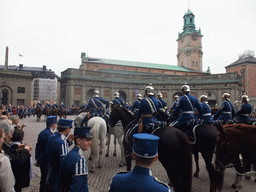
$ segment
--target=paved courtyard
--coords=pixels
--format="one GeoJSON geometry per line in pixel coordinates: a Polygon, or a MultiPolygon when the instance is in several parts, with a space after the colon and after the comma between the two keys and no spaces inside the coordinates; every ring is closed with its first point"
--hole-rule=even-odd
{"type": "MultiPolygon", "coordinates": [[[[113,135],[111,138],[110,153],[110,157],[105,157],[107,146],[105,148],[103,154],[102,160],[103,164],[101,169],[96,169],[95,173],[89,173],[88,179],[90,192],[104,192],[108,191],[109,184],[113,176],[117,173],[121,171],[126,171],[126,167],[118,167],[120,156],[120,151],[119,146],[117,151],[118,153],[116,157],[113,157],[113,135]]],[[[31,117],[29,118],[21,119],[20,124],[24,123],[27,125],[24,129],[25,133],[24,143],[31,143],[33,147],[32,154],[33,159],[35,162],[35,148],[38,134],[46,127],[46,123],[43,119],[39,122],[37,122],[35,117],[31,117]]],[[[209,180],[208,173],[205,167],[202,157],[200,156],[200,172],[198,178],[193,177],[192,186],[192,192],[205,192],[209,191],[209,180]]],[[[235,176],[235,172],[232,168],[225,171],[224,185],[222,191],[225,192],[236,191],[229,186],[234,182],[235,176]]],[[[39,168],[33,166],[33,170],[35,174],[35,176],[31,181],[30,187],[23,189],[23,192],[34,192],[39,191],[40,172],[39,168]]],[[[169,182],[166,172],[163,168],[160,162],[157,161],[153,167],[153,175],[159,179],[167,183],[169,182]]],[[[243,187],[242,192],[256,192],[256,183],[253,181],[255,177],[249,181],[244,179],[243,187]]],[[[90,153],[86,152],[85,155],[88,160],[89,154],[90,153]]],[[[76,117],[74,116],[68,116],[68,118],[73,119],[76,117]]],[[[195,170],[195,165],[193,161],[193,170],[195,170]]],[[[134,167],[134,161],[133,164],[134,167]]]]}

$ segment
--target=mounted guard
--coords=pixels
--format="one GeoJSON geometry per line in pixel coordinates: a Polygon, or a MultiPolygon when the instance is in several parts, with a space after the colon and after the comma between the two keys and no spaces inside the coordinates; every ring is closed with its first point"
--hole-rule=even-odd
{"type": "Polygon", "coordinates": [[[237,123],[253,124],[252,123],[252,119],[251,121],[250,116],[252,112],[252,106],[248,103],[249,99],[247,95],[244,94],[241,98],[242,105],[240,106],[238,110],[235,114],[234,116],[237,116],[237,123]]]}
{"type": "Polygon", "coordinates": [[[190,90],[190,87],[186,84],[181,87],[181,89],[183,96],[181,96],[176,106],[172,115],[171,116],[171,121],[174,120],[170,125],[170,126],[175,127],[187,134],[190,140],[194,140],[192,131],[193,127],[197,124],[196,118],[194,114],[197,109],[198,111],[198,116],[201,120],[202,112],[202,108],[196,97],[193,96],[189,94],[190,90]],[[182,111],[181,115],[175,120],[174,119],[179,115],[180,111],[182,111]]]}
{"type": "Polygon", "coordinates": [[[114,95],[115,98],[112,102],[113,106],[114,105],[118,104],[124,106],[122,107],[126,107],[124,102],[123,99],[119,98],[119,94],[120,96],[119,92],[115,92],[114,95]]]}
{"type": "Polygon", "coordinates": [[[208,104],[207,98],[208,100],[208,98],[206,94],[202,95],[201,95],[199,99],[200,103],[201,101],[202,113],[202,120],[201,118],[202,124],[210,124],[210,126],[213,122],[212,114],[211,113],[211,109],[209,105],[208,104]]]}
{"type": "Polygon", "coordinates": [[[104,117],[105,113],[105,106],[107,110],[109,106],[109,102],[105,100],[101,97],[99,97],[99,91],[97,90],[95,90],[94,93],[92,100],[91,98],[86,108],[89,111],[87,116],[82,120],[81,125],[82,126],[84,126],[88,120],[92,117],[98,116],[100,117],[104,117]]]}
{"type": "Polygon", "coordinates": [[[218,111],[213,115],[213,119],[215,120],[216,119],[223,122],[222,123],[222,124],[226,124],[227,121],[233,121],[233,116],[235,115],[235,111],[232,102],[231,104],[229,97],[230,99],[230,95],[229,93],[225,93],[222,95],[223,101],[218,111]]]}
{"type": "Polygon", "coordinates": [[[131,110],[134,114],[136,117],[136,113],[137,114],[141,104],[142,95],[139,93],[137,95],[137,100],[134,102],[131,110]]]}

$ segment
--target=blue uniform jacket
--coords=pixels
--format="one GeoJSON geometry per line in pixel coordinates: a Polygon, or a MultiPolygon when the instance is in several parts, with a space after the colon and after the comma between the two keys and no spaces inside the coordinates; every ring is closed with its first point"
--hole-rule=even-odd
{"type": "Polygon", "coordinates": [[[210,107],[207,103],[201,103],[202,111],[202,115],[203,123],[207,123],[209,124],[213,122],[213,120],[210,107]]]}
{"type": "Polygon", "coordinates": [[[118,98],[116,98],[112,101],[113,103],[113,105],[119,104],[123,106],[125,109],[126,106],[123,100],[123,99],[116,97],[118,98]]]}
{"type": "Polygon", "coordinates": [[[143,117],[143,126],[146,126],[150,124],[151,123],[156,124],[157,119],[155,115],[154,114],[158,112],[159,108],[159,102],[155,97],[150,95],[151,96],[146,97],[146,98],[141,100],[141,104],[138,113],[136,114],[136,118],[139,119],[140,119],[142,115],[148,115],[152,114],[152,116],[150,117],[143,117]]]}
{"type": "Polygon", "coordinates": [[[61,165],[61,188],[62,186],[64,192],[68,191],[73,192],[88,192],[88,183],[87,179],[88,171],[86,159],[84,158],[82,150],[76,146],[74,146],[74,147],[64,158],[61,165]]]}
{"type": "Polygon", "coordinates": [[[159,108],[163,108],[167,106],[166,102],[162,99],[159,99],[159,108]]]}
{"type": "Polygon", "coordinates": [[[61,104],[60,106],[61,110],[62,108],[66,108],[64,104],[61,104]]]}
{"type": "Polygon", "coordinates": [[[194,113],[197,108],[198,112],[198,117],[201,118],[202,118],[202,108],[196,97],[193,96],[188,93],[187,93],[183,96],[181,96],[177,104],[171,117],[173,118],[179,115],[180,111],[182,111],[182,114],[173,122],[169,125],[172,126],[179,127],[184,125],[192,119],[195,119],[194,113]]]}
{"type": "Polygon", "coordinates": [[[85,104],[84,104],[78,109],[86,109],[87,105],[85,104]]]}
{"type": "Polygon", "coordinates": [[[56,189],[59,185],[60,183],[60,175],[59,168],[60,170],[60,165],[65,155],[69,152],[69,148],[70,144],[67,141],[64,135],[61,134],[57,132],[54,133],[54,134],[49,137],[46,150],[47,150],[48,162],[48,172],[46,184],[47,184],[51,187],[56,189]]]}
{"type": "Polygon", "coordinates": [[[109,105],[109,102],[100,97],[95,97],[91,99],[90,100],[86,108],[86,109],[91,111],[91,115],[96,116],[101,116],[102,118],[103,104],[105,104],[107,109],[109,105]]]}
{"type": "Polygon", "coordinates": [[[133,112],[137,112],[139,110],[141,103],[141,101],[140,100],[136,100],[133,105],[132,108],[131,112],[132,111],[133,112]]]}
{"type": "Polygon", "coordinates": [[[223,120],[224,122],[223,121],[224,125],[227,120],[232,120],[233,116],[235,115],[235,111],[232,103],[228,100],[224,100],[221,105],[219,109],[214,115],[215,117],[219,117],[218,120],[223,120]]]}
{"type": "Polygon", "coordinates": [[[53,109],[57,109],[58,107],[58,105],[57,104],[53,104],[52,107],[53,109]]]}
{"type": "Polygon", "coordinates": [[[42,107],[42,104],[41,103],[37,103],[37,108],[40,107],[42,107]]]}
{"type": "Polygon", "coordinates": [[[48,160],[46,151],[46,147],[48,142],[49,137],[53,134],[52,133],[49,127],[47,127],[39,133],[36,145],[35,152],[35,158],[38,162],[39,163],[41,168],[48,169],[48,160]]]}
{"type": "Polygon", "coordinates": [[[51,107],[51,106],[48,102],[45,106],[45,109],[50,109],[51,107]]]}
{"type": "Polygon", "coordinates": [[[125,173],[120,173],[114,176],[110,185],[110,187],[109,192],[139,192],[143,191],[150,192],[169,192],[173,191],[169,188],[169,186],[161,182],[156,180],[153,176],[151,176],[150,170],[147,168],[137,166],[136,165],[132,171],[133,172],[125,173]]]}
{"type": "Polygon", "coordinates": [[[174,110],[178,102],[179,101],[174,101],[170,109],[173,110],[174,110]]]}
{"type": "Polygon", "coordinates": [[[238,116],[237,119],[238,117],[237,123],[248,123],[249,118],[250,120],[250,115],[252,111],[252,106],[247,102],[244,103],[244,104],[240,106],[238,110],[235,114],[234,116],[238,116]]]}

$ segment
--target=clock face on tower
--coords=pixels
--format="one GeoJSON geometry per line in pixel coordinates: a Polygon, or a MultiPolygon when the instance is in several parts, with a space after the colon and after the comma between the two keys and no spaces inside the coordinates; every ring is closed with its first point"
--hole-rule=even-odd
{"type": "Polygon", "coordinates": [[[195,41],[199,38],[198,37],[197,33],[193,33],[192,36],[191,36],[194,41],[195,41]]]}

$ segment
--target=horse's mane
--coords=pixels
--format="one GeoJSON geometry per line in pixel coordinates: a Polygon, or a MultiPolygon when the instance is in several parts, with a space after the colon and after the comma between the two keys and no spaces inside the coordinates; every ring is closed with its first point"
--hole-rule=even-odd
{"type": "Polygon", "coordinates": [[[131,113],[133,112],[131,112],[127,109],[122,106],[122,105],[117,104],[112,106],[112,111],[114,109],[118,109],[118,108],[123,111],[128,115],[126,116],[130,116],[134,118],[135,118],[133,114],[131,113]]]}
{"type": "Polygon", "coordinates": [[[224,125],[223,127],[225,130],[225,132],[230,134],[230,133],[251,134],[255,134],[256,132],[256,126],[249,125],[245,124],[231,124],[229,125],[224,125]]]}

